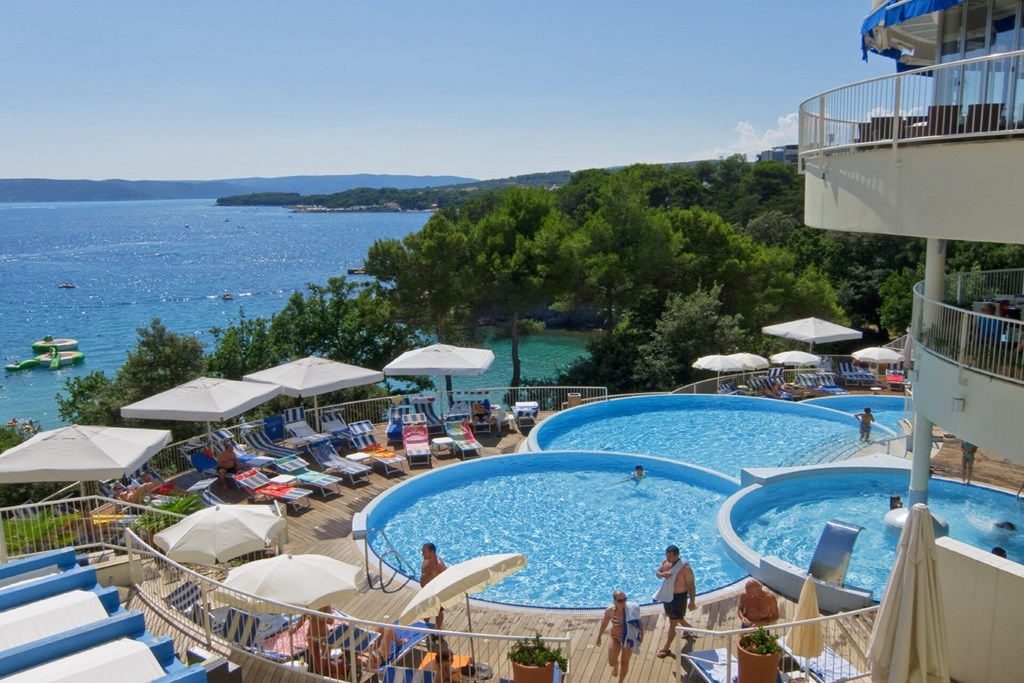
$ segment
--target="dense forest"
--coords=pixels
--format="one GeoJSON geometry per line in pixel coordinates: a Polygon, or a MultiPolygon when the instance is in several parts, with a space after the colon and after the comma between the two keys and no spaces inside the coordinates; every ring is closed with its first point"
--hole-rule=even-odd
{"type": "MultiPolygon", "coordinates": [[[[766,354],[792,345],[759,332],[764,325],[813,315],[863,329],[868,343],[903,335],[911,316],[910,286],[923,277],[923,240],[812,229],[802,224],[803,180],[792,166],[771,162],[750,164],[742,156],[685,165],[635,165],[614,171],[596,169],[577,172],[556,188],[515,186],[479,193],[435,212],[420,231],[400,240],[379,240],[365,258],[370,283],[336,278],[293,295],[281,312],[268,319],[243,317],[237,325],[214,330],[215,348],[205,350],[195,338],[171,334],[156,320],[140,331],[138,344],[113,378],[99,372],[70,379],[59,399],[62,418],[84,424],[124,424],[118,407],[204,374],[234,378],[311,353],[366,367],[380,368],[404,350],[436,340],[459,344],[477,343],[482,322],[501,326],[512,340],[512,386],[536,382],[521,376],[517,341],[555,314],[595,329],[588,355],[557,379],[557,383],[607,386],[612,393],[646,390],[669,390],[704,376],[690,367],[699,355],[748,351],[766,354]]],[[[950,271],[1019,267],[1024,251],[1020,246],[951,243],[947,263],[950,271]]],[[[373,395],[381,387],[364,387],[321,398],[321,403],[373,395]]],[[[199,426],[170,424],[180,439],[199,426]]],[[[850,350],[832,344],[824,352],[850,350]]]]}

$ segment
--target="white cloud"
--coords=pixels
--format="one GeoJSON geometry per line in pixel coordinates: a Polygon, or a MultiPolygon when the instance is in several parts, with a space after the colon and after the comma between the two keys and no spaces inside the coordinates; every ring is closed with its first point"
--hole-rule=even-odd
{"type": "Polygon", "coordinates": [[[738,135],[737,139],[727,146],[715,148],[711,150],[697,153],[694,158],[703,159],[714,159],[720,157],[727,157],[738,153],[752,157],[762,151],[786,144],[794,144],[798,142],[798,113],[794,112],[777,118],[777,128],[760,131],[752,124],[746,121],[742,121],[738,123],[735,130],[738,135]]]}

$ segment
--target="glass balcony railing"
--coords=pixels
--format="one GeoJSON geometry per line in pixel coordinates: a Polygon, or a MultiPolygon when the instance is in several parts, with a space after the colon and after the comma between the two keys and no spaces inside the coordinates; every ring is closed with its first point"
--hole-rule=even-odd
{"type": "Polygon", "coordinates": [[[1024,326],[1020,319],[1020,308],[1024,306],[1024,269],[949,274],[945,279],[943,301],[937,301],[923,296],[923,281],[914,287],[913,337],[918,348],[968,369],[1008,381],[1024,384],[1024,326]]]}
{"type": "Polygon", "coordinates": [[[827,91],[809,99],[801,105],[799,114],[799,152],[801,161],[825,154],[852,152],[862,149],[956,138],[969,139],[996,136],[1024,136],[1024,81],[1021,68],[1024,64],[1024,50],[944,64],[868,80],[827,91]]]}

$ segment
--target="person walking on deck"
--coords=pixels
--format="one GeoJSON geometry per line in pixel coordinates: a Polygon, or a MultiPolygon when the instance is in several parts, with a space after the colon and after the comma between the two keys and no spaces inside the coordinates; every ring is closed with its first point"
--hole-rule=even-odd
{"type": "Polygon", "coordinates": [[[606,628],[611,625],[608,643],[608,663],[612,670],[612,677],[623,683],[628,673],[629,665],[632,655],[638,653],[643,636],[639,618],[640,609],[637,603],[628,601],[624,592],[617,589],[613,594],[613,604],[606,609],[597,635],[596,644],[599,648],[606,628]]]}
{"type": "MultiPolygon", "coordinates": [[[[664,659],[672,654],[671,646],[675,636],[676,626],[691,627],[685,619],[685,611],[696,609],[695,594],[695,581],[692,569],[688,563],[681,558],[679,548],[671,544],[666,550],[664,559],[656,573],[657,577],[662,579],[662,584],[653,597],[653,601],[663,603],[665,612],[669,620],[669,627],[665,643],[656,656],[664,659]]],[[[690,634],[684,633],[684,637],[689,638],[690,634]]]]}

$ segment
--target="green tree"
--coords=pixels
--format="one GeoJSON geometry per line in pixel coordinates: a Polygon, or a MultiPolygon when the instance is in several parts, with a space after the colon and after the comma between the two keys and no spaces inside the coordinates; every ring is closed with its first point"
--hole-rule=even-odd
{"type": "Polygon", "coordinates": [[[652,390],[670,390],[694,380],[695,372],[690,366],[699,356],[715,353],[732,353],[738,351],[746,340],[737,316],[721,314],[721,286],[715,285],[708,289],[699,288],[687,296],[672,295],[650,339],[638,348],[635,374],[652,390]]]}
{"type": "Polygon", "coordinates": [[[225,378],[238,380],[247,374],[259,371],[287,361],[289,357],[286,350],[278,349],[270,332],[270,321],[263,318],[249,319],[245,317],[244,310],[240,310],[240,318],[238,323],[224,328],[216,327],[211,330],[214,340],[214,349],[208,360],[209,372],[225,378]]]}
{"type": "Polygon", "coordinates": [[[913,310],[913,286],[924,279],[924,269],[922,263],[916,268],[906,267],[897,272],[893,272],[882,284],[879,292],[882,302],[879,312],[879,317],[882,325],[888,332],[891,337],[899,337],[905,334],[911,322],[913,310]]]}

